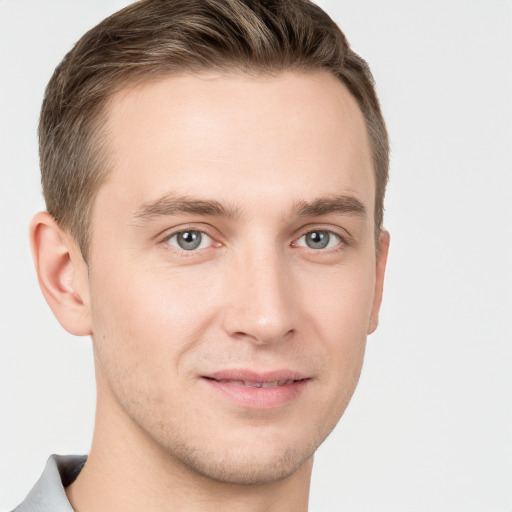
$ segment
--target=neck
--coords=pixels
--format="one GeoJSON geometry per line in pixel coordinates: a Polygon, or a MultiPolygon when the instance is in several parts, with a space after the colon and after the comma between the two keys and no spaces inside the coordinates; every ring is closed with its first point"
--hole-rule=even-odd
{"type": "Polygon", "coordinates": [[[307,512],[312,463],[312,457],[293,474],[279,481],[247,485],[234,484],[211,479],[186,466],[159,446],[141,429],[126,417],[119,407],[109,401],[105,403],[98,397],[95,428],[91,450],[87,462],[75,482],[65,489],[72,508],[78,512],[142,512],[146,511],[177,512],[193,512],[206,510],[213,512],[229,510],[235,512],[307,512]]]}

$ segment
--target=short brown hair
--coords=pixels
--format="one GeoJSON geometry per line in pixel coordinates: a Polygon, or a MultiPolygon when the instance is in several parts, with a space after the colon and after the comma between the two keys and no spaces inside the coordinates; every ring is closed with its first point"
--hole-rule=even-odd
{"type": "Polygon", "coordinates": [[[384,195],[388,176],[389,154],[388,136],[374,87],[373,77],[365,61],[351,49],[344,35],[328,15],[316,5],[306,0],[141,0],[115,13],[87,32],[64,58],[55,71],[46,89],[39,125],[40,160],[43,191],[49,213],[75,238],[86,260],[90,236],[90,220],[95,194],[108,172],[105,136],[102,132],[105,106],[114,93],[132,83],[150,80],[172,72],[211,70],[223,71],[235,69],[244,72],[278,72],[284,70],[326,70],[340,79],[348,88],[357,101],[364,117],[369,137],[376,181],[375,226],[377,236],[382,228],[384,195]]]}

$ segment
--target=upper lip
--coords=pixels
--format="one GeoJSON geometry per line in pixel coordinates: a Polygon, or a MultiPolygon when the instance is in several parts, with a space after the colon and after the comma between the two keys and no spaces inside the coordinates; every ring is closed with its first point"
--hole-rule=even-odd
{"type": "Polygon", "coordinates": [[[281,381],[295,381],[307,379],[308,376],[300,372],[288,369],[283,369],[270,371],[260,372],[248,369],[226,369],[203,375],[204,378],[220,381],[241,381],[259,383],[267,383],[281,381]]]}

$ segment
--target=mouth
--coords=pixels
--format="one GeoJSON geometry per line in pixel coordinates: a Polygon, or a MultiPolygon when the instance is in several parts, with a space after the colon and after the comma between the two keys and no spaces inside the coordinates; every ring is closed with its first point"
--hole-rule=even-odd
{"type": "Polygon", "coordinates": [[[259,373],[247,370],[227,370],[201,377],[203,381],[208,385],[210,389],[220,394],[222,399],[228,399],[231,403],[241,407],[255,409],[271,409],[280,407],[297,399],[312,378],[289,370],[282,370],[271,372],[259,373]]]}
{"type": "Polygon", "coordinates": [[[229,383],[236,386],[243,386],[257,388],[272,388],[292,384],[298,381],[292,379],[273,381],[269,382],[255,381],[248,381],[236,380],[222,379],[218,380],[216,379],[212,379],[218,382],[223,383],[229,383]]]}

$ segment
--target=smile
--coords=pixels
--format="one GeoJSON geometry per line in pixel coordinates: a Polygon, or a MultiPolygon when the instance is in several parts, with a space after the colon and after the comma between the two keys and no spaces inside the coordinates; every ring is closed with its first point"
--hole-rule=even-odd
{"type": "Polygon", "coordinates": [[[296,372],[284,370],[274,372],[258,373],[246,370],[227,370],[204,376],[201,380],[207,384],[209,389],[213,391],[220,399],[238,407],[254,409],[273,409],[281,407],[297,399],[310,382],[310,378],[296,372]]]}

